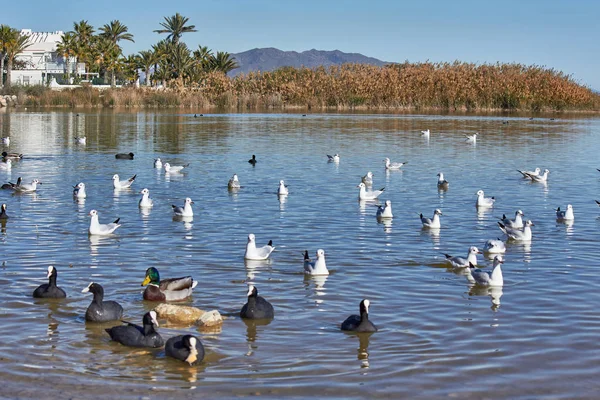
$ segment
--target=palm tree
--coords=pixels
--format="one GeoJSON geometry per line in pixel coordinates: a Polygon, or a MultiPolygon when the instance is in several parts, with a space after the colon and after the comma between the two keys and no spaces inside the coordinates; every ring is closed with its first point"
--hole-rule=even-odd
{"type": "Polygon", "coordinates": [[[57,44],[56,50],[61,56],[64,60],[66,65],[66,76],[67,82],[70,82],[70,71],[71,73],[70,62],[71,58],[77,56],[77,50],[76,52],[77,44],[75,35],[71,32],[67,32],[61,36],[61,42],[57,44]]]}
{"type": "Polygon", "coordinates": [[[172,69],[171,64],[167,61],[171,51],[172,44],[166,40],[161,40],[156,44],[151,46],[153,50],[157,57],[157,63],[155,64],[153,76],[155,76],[161,80],[163,86],[166,86],[166,81],[171,78],[172,73],[172,69]]]}
{"type": "Polygon", "coordinates": [[[86,74],[88,71],[88,66],[91,62],[91,51],[94,29],[92,25],[88,24],[88,22],[84,20],[79,21],[81,22],[74,22],[74,29],[70,33],[75,34],[76,48],[76,56],[78,60],[85,63],[85,68],[86,74]]]}
{"type": "Polygon", "coordinates": [[[195,29],[195,25],[186,26],[186,24],[190,19],[177,13],[171,17],[164,17],[165,21],[159,24],[166,29],[155,30],[154,32],[161,34],[168,33],[167,40],[171,40],[172,44],[177,44],[183,33],[194,32],[198,32],[195,29]]]}
{"type": "Polygon", "coordinates": [[[172,46],[170,57],[170,62],[172,63],[173,73],[174,77],[182,84],[186,75],[189,71],[189,70],[193,65],[193,59],[189,49],[185,43],[179,43],[172,46]]]}
{"type": "Polygon", "coordinates": [[[3,52],[6,58],[7,72],[6,82],[6,86],[8,89],[11,85],[11,74],[14,60],[17,55],[23,52],[26,48],[30,46],[29,37],[24,35],[20,34],[19,30],[12,28],[11,29],[4,41],[3,52]]]}
{"type": "Polygon", "coordinates": [[[212,70],[223,72],[225,75],[232,70],[239,67],[235,59],[230,53],[226,52],[222,52],[218,51],[217,54],[210,57],[210,66],[212,70]]]}
{"type": "Polygon", "coordinates": [[[211,50],[206,46],[201,46],[199,45],[198,49],[193,52],[193,56],[196,63],[202,70],[207,71],[209,70],[210,60],[213,55],[211,50]]]}
{"type": "Polygon", "coordinates": [[[136,82],[139,77],[139,69],[143,67],[140,62],[140,56],[131,54],[121,60],[122,64],[122,72],[121,74],[127,82],[131,83],[136,82]]]}
{"type": "Polygon", "coordinates": [[[112,42],[113,48],[109,50],[110,56],[108,59],[109,63],[113,67],[108,69],[111,73],[111,86],[116,86],[115,72],[117,65],[115,63],[118,59],[121,53],[121,49],[118,45],[118,42],[122,40],[126,40],[134,42],[132,34],[127,32],[128,30],[127,26],[122,24],[119,20],[114,20],[109,23],[111,24],[106,24],[98,29],[102,32],[100,36],[112,42]]]}
{"type": "Polygon", "coordinates": [[[157,64],[159,60],[159,55],[155,51],[147,50],[145,51],[140,51],[138,56],[140,67],[144,69],[146,80],[146,86],[151,86],[151,79],[150,81],[151,74],[150,72],[151,68],[157,64]]]}

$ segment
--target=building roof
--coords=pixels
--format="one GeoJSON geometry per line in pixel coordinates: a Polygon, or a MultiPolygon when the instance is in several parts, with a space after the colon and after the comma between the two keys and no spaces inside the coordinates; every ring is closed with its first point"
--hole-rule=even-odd
{"type": "Polygon", "coordinates": [[[56,51],[56,44],[62,42],[62,36],[64,33],[63,31],[47,32],[34,32],[30,29],[21,29],[21,35],[28,36],[30,45],[24,52],[52,52],[56,51]]]}

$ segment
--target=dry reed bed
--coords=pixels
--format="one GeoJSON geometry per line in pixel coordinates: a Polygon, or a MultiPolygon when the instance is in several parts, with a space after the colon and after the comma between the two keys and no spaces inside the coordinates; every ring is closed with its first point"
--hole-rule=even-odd
{"type": "Polygon", "coordinates": [[[569,75],[545,67],[514,64],[479,65],[456,62],[452,63],[405,63],[379,67],[361,64],[350,64],[314,69],[285,67],[272,72],[252,73],[230,78],[221,73],[210,73],[196,86],[158,91],[146,88],[131,88],[113,89],[100,92],[90,87],[65,91],[44,90],[26,97],[25,105],[34,106],[101,107],[178,107],[206,109],[215,107],[240,110],[255,109],[279,109],[287,107],[299,107],[311,109],[337,108],[388,109],[504,110],[540,111],[585,110],[600,111],[600,95],[574,81],[569,75]]]}

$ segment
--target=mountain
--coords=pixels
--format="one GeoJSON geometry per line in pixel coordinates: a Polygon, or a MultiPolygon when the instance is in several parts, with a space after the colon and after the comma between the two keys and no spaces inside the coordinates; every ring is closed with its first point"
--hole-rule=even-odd
{"type": "Polygon", "coordinates": [[[241,53],[233,54],[240,67],[230,72],[230,75],[234,76],[241,73],[247,73],[253,71],[271,71],[278,68],[286,66],[290,66],[298,68],[303,66],[311,68],[321,66],[339,65],[345,63],[359,63],[380,66],[387,64],[386,62],[356,53],[345,53],[338,50],[328,51],[323,51],[314,49],[302,52],[290,51],[284,51],[274,48],[256,48],[241,53]]]}

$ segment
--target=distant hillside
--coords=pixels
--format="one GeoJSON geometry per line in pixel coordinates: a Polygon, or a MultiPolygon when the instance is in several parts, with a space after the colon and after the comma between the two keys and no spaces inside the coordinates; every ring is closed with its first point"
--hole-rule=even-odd
{"type": "Polygon", "coordinates": [[[387,64],[386,62],[356,53],[345,53],[338,50],[328,51],[323,51],[314,49],[302,52],[290,51],[284,51],[274,48],[256,48],[241,53],[233,54],[240,67],[232,71],[230,75],[234,76],[241,73],[247,73],[253,71],[271,71],[284,66],[300,67],[304,66],[310,68],[320,66],[340,65],[346,63],[356,63],[380,66],[387,64]]]}

